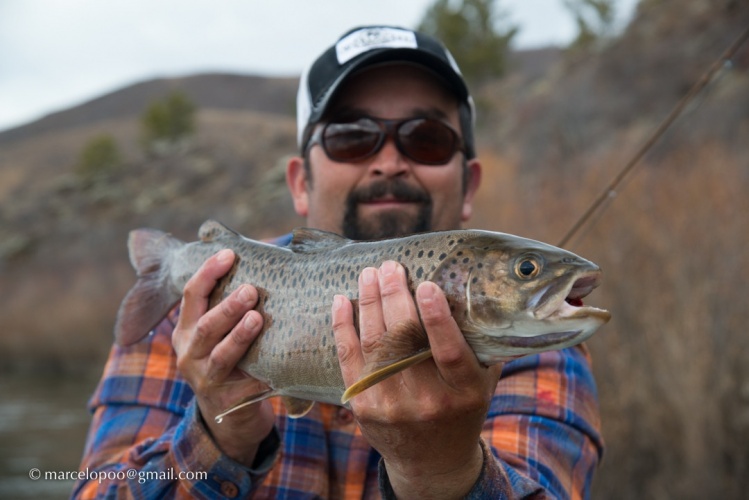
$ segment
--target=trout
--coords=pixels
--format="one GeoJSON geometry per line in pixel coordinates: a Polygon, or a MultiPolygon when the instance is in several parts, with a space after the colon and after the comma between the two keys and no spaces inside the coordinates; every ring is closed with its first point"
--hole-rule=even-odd
{"type": "Polygon", "coordinates": [[[281,247],[249,239],[215,221],[207,221],[200,227],[199,241],[186,243],[158,230],[140,229],[130,232],[128,243],[130,258],[139,278],[122,302],[116,319],[115,336],[120,345],[134,344],[149,333],[179,301],[186,283],[209,256],[227,247],[237,255],[231,271],[218,282],[209,301],[212,308],[241,284],[253,284],[259,293],[256,309],[264,317],[263,329],[237,367],[269,386],[267,390],[244,399],[218,418],[238,408],[274,396],[281,396],[290,416],[300,417],[317,401],[341,405],[374,384],[431,356],[427,337],[422,325],[400,325],[409,332],[385,332],[382,341],[381,358],[367,366],[367,375],[346,389],[339,366],[331,320],[332,301],[335,294],[347,295],[357,311],[358,276],[366,266],[376,267],[389,259],[403,264],[412,294],[422,281],[433,281],[445,292],[453,317],[479,361],[488,365],[547,350],[567,348],[585,340],[611,318],[607,310],[582,305],[582,299],[601,283],[601,271],[597,265],[570,252],[547,244],[508,234],[476,230],[456,230],[425,233],[376,241],[353,241],[329,232],[306,228],[295,229],[289,247],[281,247]]]}

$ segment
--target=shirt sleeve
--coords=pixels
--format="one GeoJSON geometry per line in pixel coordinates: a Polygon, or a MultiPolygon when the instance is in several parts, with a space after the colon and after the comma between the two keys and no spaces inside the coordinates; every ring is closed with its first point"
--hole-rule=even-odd
{"type": "Polygon", "coordinates": [[[490,446],[491,456],[485,456],[484,469],[469,498],[486,498],[486,495],[509,483],[512,494],[506,498],[539,498],[572,499],[589,498],[593,475],[602,457],[604,446],[601,434],[597,392],[587,347],[583,344],[575,347],[558,351],[551,351],[518,359],[506,365],[491,404],[482,435],[483,440],[490,446]]]}
{"type": "Polygon", "coordinates": [[[176,315],[174,310],[148,337],[133,345],[124,347],[115,345],[112,349],[101,381],[89,404],[93,417],[80,470],[80,480],[76,483],[73,493],[74,498],[188,498],[249,497],[271,468],[278,453],[280,440],[276,430],[263,443],[254,467],[249,469],[222,454],[206,430],[189,386],[176,372],[176,357],[170,341],[176,315]]]}

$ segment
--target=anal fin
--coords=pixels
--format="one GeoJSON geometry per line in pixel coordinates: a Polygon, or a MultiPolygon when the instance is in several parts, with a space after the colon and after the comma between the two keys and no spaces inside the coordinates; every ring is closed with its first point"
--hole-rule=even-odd
{"type": "Polygon", "coordinates": [[[307,414],[314,405],[314,401],[307,400],[288,396],[284,396],[281,398],[288,414],[292,418],[299,418],[307,414]]]}

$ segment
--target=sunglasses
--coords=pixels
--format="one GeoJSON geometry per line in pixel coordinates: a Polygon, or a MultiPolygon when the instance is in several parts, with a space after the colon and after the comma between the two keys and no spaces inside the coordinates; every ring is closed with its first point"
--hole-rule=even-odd
{"type": "Polygon", "coordinates": [[[429,165],[443,165],[449,162],[457,151],[464,151],[462,140],[456,131],[449,125],[436,119],[420,117],[396,120],[382,119],[370,117],[361,117],[355,120],[347,122],[330,122],[315,131],[310,140],[307,150],[316,144],[320,144],[328,157],[336,162],[359,162],[374,155],[380,151],[387,138],[392,138],[399,152],[408,158],[420,164],[429,165]]]}

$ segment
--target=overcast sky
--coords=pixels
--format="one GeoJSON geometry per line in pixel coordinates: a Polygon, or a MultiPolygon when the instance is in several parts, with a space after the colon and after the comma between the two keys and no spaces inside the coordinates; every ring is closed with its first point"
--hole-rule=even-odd
{"type": "MultiPolygon", "coordinates": [[[[357,25],[383,23],[415,28],[432,0],[64,0],[0,0],[0,130],[10,128],[136,82],[156,77],[185,75],[211,71],[220,71],[277,76],[296,76],[316,56],[335,41],[340,34],[357,25]]],[[[524,48],[568,43],[575,34],[575,25],[562,0],[498,0],[510,21],[520,27],[514,46],[524,48]]],[[[618,13],[622,23],[631,16],[636,0],[616,0],[618,13]]]]}

